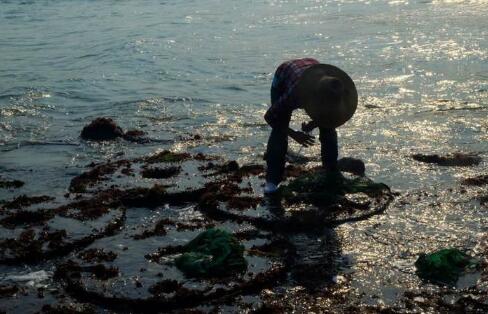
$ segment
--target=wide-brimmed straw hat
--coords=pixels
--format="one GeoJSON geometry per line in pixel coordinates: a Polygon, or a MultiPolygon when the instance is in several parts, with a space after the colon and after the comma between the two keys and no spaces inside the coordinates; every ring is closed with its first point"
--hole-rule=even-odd
{"type": "Polygon", "coordinates": [[[301,106],[319,127],[328,128],[335,128],[342,125],[350,119],[356,111],[358,100],[358,94],[354,83],[347,73],[335,66],[326,64],[316,64],[305,70],[297,86],[297,96],[301,106]]]}

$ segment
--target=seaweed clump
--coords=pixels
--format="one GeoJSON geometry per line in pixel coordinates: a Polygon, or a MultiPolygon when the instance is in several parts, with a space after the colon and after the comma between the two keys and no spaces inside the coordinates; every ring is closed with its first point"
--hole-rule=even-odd
{"type": "Polygon", "coordinates": [[[19,180],[11,180],[13,181],[7,180],[0,180],[0,188],[8,189],[15,188],[19,188],[23,186],[24,184],[24,182],[19,180]]]}
{"type": "Polygon", "coordinates": [[[279,191],[285,200],[290,203],[299,203],[297,202],[309,203],[318,206],[327,206],[342,201],[346,194],[364,193],[372,197],[380,195],[390,189],[385,185],[380,183],[376,183],[365,177],[346,178],[339,172],[316,171],[299,177],[285,186],[281,187],[279,191]]]}
{"type": "Polygon", "coordinates": [[[141,173],[142,177],[146,178],[157,179],[163,179],[172,177],[179,174],[181,172],[182,168],[179,166],[175,167],[159,168],[149,168],[143,169],[141,173]]]}
{"type": "Polygon", "coordinates": [[[71,192],[77,193],[81,193],[85,192],[87,188],[94,185],[98,182],[105,179],[107,175],[115,173],[120,167],[124,166],[129,166],[130,162],[126,160],[122,160],[114,162],[103,164],[94,167],[94,168],[75,177],[71,180],[69,190],[71,192]]]}
{"type": "Polygon", "coordinates": [[[191,155],[187,153],[177,153],[166,150],[163,151],[148,157],[144,158],[145,162],[150,164],[155,163],[172,163],[181,162],[187,160],[191,157],[191,155]]]}
{"type": "Polygon", "coordinates": [[[30,197],[26,195],[22,195],[17,197],[11,201],[4,204],[3,207],[5,209],[19,209],[33,205],[33,204],[37,204],[49,201],[54,200],[54,197],[46,196],[47,195],[30,197]]]}
{"type": "Polygon", "coordinates": [[[165,218],[157,222],[153,229],[151,230],[146,230],[144,231],[140,234],[136,234],[133,238],[137,240],[144,239],[154,236],[161,236],[166,235],[167,232],[165,226],[170,225],[175,225],[175,222],[169,219],[165,218]]]}
{"type": "Polygon", "coordinates": [[[95,309],[92,305],[82,304],[68,303],[70,304],[63,304],[52,306],[54,305],[44,305],[42,308],[42,313],[45,314],[94,314],[96,313],[95,309]]]}
{"type": "Polygon", "coordinates": [[[14,228],[19,225],[30,225],[41,224],[45,221],[51,219],[55,214],[51,211],[47,210],[31,211],[24,210],[20,210],[15,212],[0,220],[1,225],[7,228],[14,228]]]}
{"type": "Polygon", "coordinates": [[[480,186],[487,185],[488,183],[488,175],[480,175],[478,176],[464,179],[462,182],[464,185],[475,186],[480,186]]]}
{"type": "Polygon", "coordinates": [[[437,164],[441,166],[458,166],[462,167],[478,165],[482,160],[482,158],[474,154],[456,153],[444,156],[440,156],[436,154],[431,155],[417,154],[410,156],[415,160],[420,162],[437,164]]]}
{"type": "Polygon", "coordinates": [[[104,249],[96,248],[92,248],[79,253],[78,256],[80,258],[87,262],[101,262],[105,261],[110,262],[114,261],[117,257],[117,254],[111,251],[105,251],[104,249]]]}

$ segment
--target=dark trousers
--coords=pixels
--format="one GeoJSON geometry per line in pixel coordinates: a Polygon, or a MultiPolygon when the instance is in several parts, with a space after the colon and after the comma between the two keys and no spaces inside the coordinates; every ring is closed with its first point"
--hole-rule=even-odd
{"type": "MultiPolygon", "coordinates": [[[[280,183],[283,179],[283,175],[285,167],[286,155],[288,144],[288,128],[274,128],[271,132],[268,142],[266,156],[267,168],[266,181],[276,184],[280,183]]],[[[320,128],[320,134],[319,138],[321,145],[321,156],[323,167],[329,170],[337,170],[338,146],[337,133],[335,129],[324,128],[320,128]]]]}

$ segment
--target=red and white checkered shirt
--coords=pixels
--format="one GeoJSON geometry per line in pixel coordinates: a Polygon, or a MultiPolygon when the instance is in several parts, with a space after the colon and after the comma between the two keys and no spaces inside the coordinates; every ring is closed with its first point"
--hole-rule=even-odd
{"type": "Polygon", "coordinates": [[[302,106],[297,100],[295,89],[304,71],[311,66],[319,63],[316,59],[309,58],[291,60],[283,63],[276,69],[271,88],[271,105],[264,117],[267,123],[273,128],[288,128],[288,125],[291,118],[292,111],[302,106]]]}

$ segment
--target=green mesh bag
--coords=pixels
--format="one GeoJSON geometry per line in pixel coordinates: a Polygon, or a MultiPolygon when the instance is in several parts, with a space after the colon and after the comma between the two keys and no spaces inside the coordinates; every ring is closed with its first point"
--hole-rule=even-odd
{"type": "Polygon", "coordinates": [[[419,277],[432,282],[452,285],[456,283],[460,275],[465,271],[467,267],[474,267],[478,264],[475,259],[457,249],[451,248],[447,249],[443,249],[429,254],[421,254],[415,263],[419,277]]]}
{"type": "Polygon", "coordinates": [[[244,250],[244,246],[231,234],[223,230],[212,228],[203,232],[187,244],[184,248],[185,253],[175,260],[176,265],[185,275],[197,277],[204,276],[223,276],[237,272],[241,272],[247,269],[247,262],[243,256],[244,250]]]}
{"type": "Polygon", "coordinates": [[[360,193],[361,192],[371,196],[381,193],[385,191],[389,190],[388,186],[380,183],[376,183],[365,177],[346,178],[339,172],[327,172],[320,171],[304,175],[292,181],[287,185],[280,188],[281,195],[288,201],[293,202],[304,202],[319,205],[327,205],[332,204],[341,198],[346,194],[360,193]]]}

